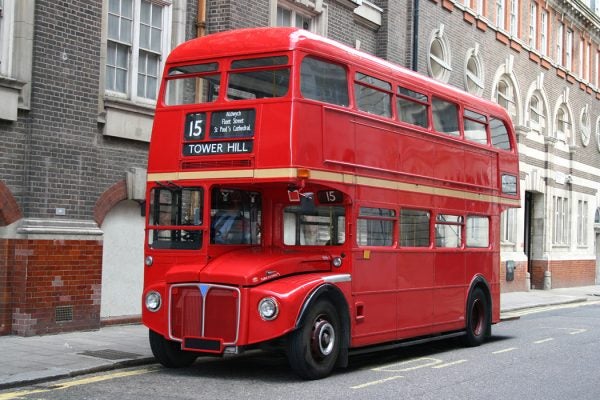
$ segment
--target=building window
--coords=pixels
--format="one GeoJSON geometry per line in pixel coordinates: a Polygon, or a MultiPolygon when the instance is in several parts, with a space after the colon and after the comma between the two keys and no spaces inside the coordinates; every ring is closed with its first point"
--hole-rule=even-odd
{"type": "Polygon", "coordinates": [[[596,139],[598,151],[600,151],[600,117],[598,117],[598,119],[596,121],[596,139]]]}
{"type": "Polygon", "coordinates": [[[588,244],[587,232],[588,222],[588,201],[578,200],[577,217],[577,246],[587,246],[588,244]]]}
{"type": "Polygon", "coordinates": [[[516,115],[515,92],[514,88],[510,79],[505,76],[503,76],[499,81],[496,88],[496,102],[508,111],[511,117],[515,121],[516,115]]]}
{"type": "Polygon", "coordinates": [[[429,50],[428,68],[430,76],[441,81],[446,82],[448,81],[450,74],[452,70],[451,65],[450,47],[448,45],[444,36],[443,25],[433,33],[430,43],[429,50]]]}
{"type": "Polygon", "coordinates": [[[579,77],[584,78],[584,66],[585,62],[584,57],[584,52],[585,44],[584,39],[580,39],[579,49],[578,54],[579,58],[578,67],[578,73],[579,77]]]}
{"type": "Polygon", "coordinates": [[[127,98],[133,101],[140,100],[154,102],[157,96],[159,78],[162,62],[166,58],[167,46],[167,37],[165,30],[170,19],[170,6],[164,6],[164,2],[156,3],[146,0],[109,0],[107,38],[106,87],[107,94],[117,97],[127,98]]]}
{"type": "Polygon", "coordinates": [[[537,35],[537,3],[531,3],[530,7],[530,11],[529,34],[529,46],[534,49],[537,49],[536,43],[537,35]]]}
{"type": "Polygon", "coordinates": [[[553,196],[553,244],[558,245],[568,245],[569,239],[569,227],[568,218],[569,214],[568,203],[568,199],[560,196],[553,196]]]}
{"type": "Polygon", "coordinates": [[[505,28],[505,0],[496,0],[496,24],[498,28],[504,30],[505,28]]]}
{"type": "Polygon", "coordinates": [[[469,50],[466,57],[465,80],[465,87],[468,92],[476,95],[481,96],[484,89],[483,66],[479,52],[478,47],[469,50]]]}
{"type": "Polygon", "coordinates": [[[547,55],[548,49],[548,11],[542,10],[541,14],[540,23],[540,51],[542,55],[547,55]]]}
{"type": "Polygon", "coordinates": [[[573,40],[573,31],[569,29],[568,28],[566,34],[565,55],[565,62],[564,66],[569,70],[573,69],[572,68],[572,62],[573,40]]]}
{"type": "Polygon", "coordinates": [[[307,0],[271,0],[271,8],[272,12],[271,21],[271,26],[287,26],[299,28],[323,35],[326,35],[326,23],[327,5],[322,4],[322,2],[307,0]]]}
{"type": "Polygon", "coordinates": [[[592,69],[591,56],[591,44],[587,42],[586,49],[586,54],[585,58],[586,62],[585,79],[586,81],[591,82],[591,73],[592,69]]]}
{"type": "Polygon", "coordinates": [[[560,140],[568,142],[571,137],[571,122],[566,104],[563,103],[558,109],[557,111],[555,124],[556,128],[556,137],[560,140]]]}
{"type": "Polygon", "coordinates": [[[501,213],[501,241],[504,243],[508,243],[512,244],[516,243],[515,237],[516,225],[516,209],[510,208],[501,213]]]}
{"type": "Polygon", "coordinates": [[[482,15],[484,16],[486,15],[485,10],[485,0],[475,0],[476,7],[476,11],[478,15],[482,15]]]}
{"type": "Polygon", "coordinates": [[[587,104],[582,110],[580,120],[581,138],[583,146],[587,146],[589,144],[591,132],[591,125],[589,111],[589,107],[587,104]]]}
{"type": "Polygon", "coordinates": [[[519,21],[519,6],[520,8],[519,0],[511,0],[510,7],[510,11],[509,30],[510,34],[514,37],[518,37],[519,21]]]}
{"type": "Polygon", "coordinates": [[[558,24],[556,40],[556,60],[559,65],[563,66],[564,64],[563,42],[564,40],[564,24],[559,22],[558,24]]]}
{"type": "Polygon", "coordinates": [[[529,116],[530,128],[535,131],[539,134],[545,134],[547,125],[546,121],[546,117],[547,113],[543,100],[538,90],[530,97],[529,108],[529,116]]]}

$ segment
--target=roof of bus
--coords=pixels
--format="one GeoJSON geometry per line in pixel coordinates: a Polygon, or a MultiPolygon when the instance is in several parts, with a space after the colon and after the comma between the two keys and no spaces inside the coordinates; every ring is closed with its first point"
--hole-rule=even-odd
{"type": "Polygon", "coordinates": [[[188,41],[176,47],[168,57],[167,63],[181,63],[239,55],[264,54],[274,52],[301,49],[320,54],[325,57],[340,60],[344,60],[350,64],[358,64],[369,71],[369,67],[381,74],[388,75],[404,82],[411,82],[418,87],[427,86],[432,92],[437,93],[443,92],[447,96],[461,98],[462,102],[480,108],[484,106],[488,109],[492,109],[497,116],[509,117],[505,109],[493,102],[470,94],[450,85],[432,79],[406,68],[316,34],[296,28],[286,27],[260,27],[226,31],[209,35],[188,41]]]}

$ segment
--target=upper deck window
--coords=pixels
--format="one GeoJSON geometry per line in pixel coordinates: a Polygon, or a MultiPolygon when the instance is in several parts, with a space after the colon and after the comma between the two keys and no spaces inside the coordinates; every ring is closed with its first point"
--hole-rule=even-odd
{"type": "Polygon", "coordinates": [[[288,62],[288,56],[270,57],[239,60],[232,61],[231,68],[234,70],[242,70],[229,73],[227,92],[227,98],[231,100],[241,100],[267,98],[283,97],[288,93],[290,78],[290,68],[285,66],[288,62]]]}
{"type": "Polygon", "coordinates": [[[207,63],[203,64],[199,64],[180,66],[170,68],[168,72],[168,79],[166,85],[165,99],[164,100],[166,105],[173,105],[194,104],[212,102],[216,100],[218,96],[220,85],[220,74],[217,72],[218,68],[218,63],[207,63]]]}
{"type": "Polygon", "coordinates": [[[487,117],[484,115],[465,109],[464,112],[463,119],[464,131],[465,139],[478,143],[483,144],[487,144],[487,133],[486,129],[487,117]]]}
{"type": "Polygon", "coordinates": [[[387,82],[371,76],[360,73],[356,73],[355,78],[355,96],[358,109],[370,113],[387,117],[391,117],[391,84],[387,82]]]}
{"type": "Polygon", "coordinates": [[[349,101],[346,69],[340,65],[321,60],[308,56],[303,59],[301,66],[301,92],[303,97],[310,99],[329,103],[344,106],[349,106],[349,101]]]}
{"type": "Polygon", "coordinates": [[[511,150],[511,145],[507,129],[503,121],[495,118],[491,118],[490,123],[491,141],[493,146],[500,149],[507,150],[511,150]]]}
{"type": "Polygon", "coordinates": [[[444,100],[433,98],[432,103],[433,124],[436,131],[449,134],[455,136],[459,136],[458,115],[458,108],[456,104],[444,100]]]}
{"type": "Polygon", "coordinates": [[[408,123],[426,128],[428,125],[428,99],[427,95],[402,87],[398,87],[397,102],[398,116],[400,120],[408,123]]]}

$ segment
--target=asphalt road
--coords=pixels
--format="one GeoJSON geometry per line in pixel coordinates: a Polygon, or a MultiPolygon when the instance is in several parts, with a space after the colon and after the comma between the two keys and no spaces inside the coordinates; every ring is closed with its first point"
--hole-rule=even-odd
{"type": "Polygon", "coordinates": [[[199,399],[429,399],[597,399],[600,386],[600,303],[589,302],[524,312],[519,320],[507,322],[494,326],[492,339],[478,348],[464,348],[453,339],[391,351],[351,357],[349,368],[337,371],[331,377],[317,381],[301,381],[292,373],[284,357],[273,354],[255,353],[232,359],[202,358],[191,369],[169,370],[156,365],[110,372],[4,391],[0,392],[0,399],[199,399]]]}

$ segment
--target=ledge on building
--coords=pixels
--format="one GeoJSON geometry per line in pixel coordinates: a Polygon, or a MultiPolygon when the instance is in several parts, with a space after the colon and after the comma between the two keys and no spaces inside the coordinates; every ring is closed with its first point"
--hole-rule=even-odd
{"type": "Polygon", "coordinates": [[[17,229],[17,234],[32,235],[39,235],[94,236],[94,237],[103,235],[102,231],[94,221],[82,220],[74,220],[58,218],[45,219],[37,218],[27,218],[22,220],[17,229]]]}
{"type": "Polygon", "coordinates": [[[12,78],[0,76],[0,97],[2,100],[0,103],[0,120],[17,121],[18,110],[19,106],[19,96],[21,95],[21,91],[25,84],[26,83],[12,78]]]}
{"type": "Polygon", "coordinates": [[[105,98],[104,101],[105,112],[98,119],[99,122],[105,124],[103,132],[104,135],[145,142],[149,142],[151,133],[154,113],[154,106],[137,104],[125,99],[111,98],[105,98]]]}
{"type": "Polygon", "coordinates": [[[360,6],[354,9],[354,18],[355,22],[368,28],[373,30],[377,30],[381,26],[382,22],[382,17],[383,9],[370,2],[363,0],[360,6]]]}

